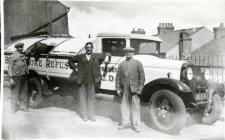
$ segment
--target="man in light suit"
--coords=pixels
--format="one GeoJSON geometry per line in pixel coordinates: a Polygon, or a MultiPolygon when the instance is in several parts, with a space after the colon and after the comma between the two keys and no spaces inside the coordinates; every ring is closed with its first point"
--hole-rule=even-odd
{"type": "MultiPolygon", "coordinates": [[[[95,114],[95,88],[99,88],[100,84],[102,78],[99,65],[100,66],[102,64],[106,57],[111,55],[109,53],[101,54],[96,53],[92,53],[93,48],[93,44],[91,42],[87,42],[85,46],[86,53],[85,54],[77,55],[69,59],[68,63],[71,69],[73,69],[76,73],[77,71],[77,76],[76,81],[78,85],[79,83],[80,104],[80,114],[84,121],[86,121],[89,119],[92,121],[96,121],[95,114]],[[77,63],[78,65],[74,64],[77,63]]],[[[108,60],[110,60],[110,57],[108,57],[108,60]]]]}
{"type": "Polygon", "coordinates": [[[143,67],[140,61],[133,59],[134,52],[134,48],[126,48],[122,50],[124,50],[126,55],[126,60],[119,64],[119,65],[116,77],[116,86],[117,94],[122,95],[121,107],[121,111],[122,117],[121,124],[118,129],[124,129],[132,127],[136,132],[140,132],[139,126],[140,124],[140,100],[139,96],[142,92],[144,87],[145,77],[143,67]]]}

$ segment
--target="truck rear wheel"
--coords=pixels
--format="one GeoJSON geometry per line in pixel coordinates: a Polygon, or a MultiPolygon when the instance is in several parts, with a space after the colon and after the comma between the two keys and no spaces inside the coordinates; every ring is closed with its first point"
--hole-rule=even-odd
{"type": "Polygon", "coordinates": [[[155,128],[163,132],[168,133],[176,133],[180,131],[183,127],[185,123],[186,119],[185,106],[181,98],[174,93],[168,90],[159,90],[153,94],[150,100],[150,107],[149,109],[151,121],[155,128]]]}
{"type": "Polygon", "coordinates": [[[33,77],[29,79],[29,85],[30,101],[30,107],[33,108],[37,108],[44,99],[42,95],[43,92],[41,83],[39,79],[35,77],[33,77]]]}

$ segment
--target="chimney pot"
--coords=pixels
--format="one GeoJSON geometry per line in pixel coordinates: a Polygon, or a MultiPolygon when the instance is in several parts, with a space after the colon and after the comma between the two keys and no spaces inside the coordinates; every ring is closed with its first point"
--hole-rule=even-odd
{"type": "Polygon", "coordinates": [[[157,27],[158,31],[158,35],[163,33],[174,32],[174,27],[172,23],[159,23],[159,26],[157,27]]]}
{"type": "Polygon", "coordinates": [[[224,25],[222,22],[219,27],[214,27],[213,30],[214,34],[214,38],[219,38],[223,36],[225,36],[225,30],[224,25]]]}

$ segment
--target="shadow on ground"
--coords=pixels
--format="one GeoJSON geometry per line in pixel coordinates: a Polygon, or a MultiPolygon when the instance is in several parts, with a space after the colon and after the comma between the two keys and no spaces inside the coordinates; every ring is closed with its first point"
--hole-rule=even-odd
{"type": "MultiPolygon", "coordinates": [[[[61,91],[59,90],[54,93],[54,95],[45,98],[43,101],[39,102],[38,107],[39,108],[53,107],[57,107],[67,109],[75,112],[79,115],[79,97],[78,90],[76,87],[73,89],[68,89],[68,91],[61,91]]],[[[121,115],[120,110],[120,102],[121,98],[117,96],[112,95],[100,94],[96,94],[96,105],[95,103],[96,111],[96,116],[99,116],[111,119],[112,121],[121,123],[120,122],[121,115]]],[[[141,121],[146,125],[151,128],[153,128],[149,114],[149,109],[148,104],[142,104],[141,111],[141,121]]],[[[198,124],[198,122],[194,121],[187,112],[187,120],[184,127],[187,127],[198,124]]],[[[224,120],[223,116],[219,121],[224,121],[224,120]]],[[[176,134],[174,135],[178,135],[180,134],[176,134]]]]}

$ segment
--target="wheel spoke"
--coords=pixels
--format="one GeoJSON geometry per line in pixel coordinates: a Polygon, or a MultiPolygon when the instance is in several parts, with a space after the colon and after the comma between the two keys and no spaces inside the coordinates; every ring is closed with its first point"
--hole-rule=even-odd
{"type": "Polygon", "coordinates": [[[170,99],[164,98],[159,98],[156,103],[156,108],[157,108],[155,112],[157,117],[156,118],[161,124],[169,126],[169,125],[173,124],[174,120],[175,118],[176,120],[176,118],[173,105],[172,104],[169,100],[170,99]]]}

